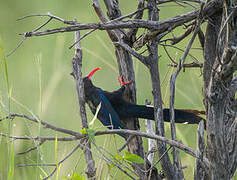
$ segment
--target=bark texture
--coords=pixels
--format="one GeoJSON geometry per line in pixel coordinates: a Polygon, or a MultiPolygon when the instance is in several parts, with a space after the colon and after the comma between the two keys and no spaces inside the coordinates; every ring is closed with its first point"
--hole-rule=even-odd
{"type": "Polygon", "coordinates": [[[236,88],[233,89],[237,77],[233,75],[237,68],[237,57],[236,55],[237,45],[236,41],[237,37],[237,24],[236,7],[236,1],[228,0],[223,2],[223,12],[219,12],[214,16],[209,19],[205,39],[204,58],[205,56],[204,69],[204,93],[207,116],[207,145],[206,152],[209,163],[209,167],[206,175],[208,179],[218,180],[219,179],[231,179],[236,171],[237,163],[237,114],[236,109],[233,108],[236,101],[235,96],[236,88]]]}

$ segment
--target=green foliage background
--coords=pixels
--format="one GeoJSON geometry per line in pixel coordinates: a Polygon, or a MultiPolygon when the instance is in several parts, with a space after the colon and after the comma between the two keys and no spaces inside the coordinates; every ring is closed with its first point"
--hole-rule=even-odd
{"type": "MultiPolygon", "coordinates": [[[[71,59],[75,51],[67,49],[73,43],[74,33],[64,33],[39,37],[35,37],[26,39],[23,45],[13,54],[7,58],[8,74],[10,88],[12,92],[11,96],[26,107],[41,119],[57,126],[74,130],[79,132],[81,129],[75,85],[73,79],[70,75],[71,69],[71,59]]],[[[25,19],[20,21],[16,21],[17,18],[31,14],[45,14],[48,12],[68,20],[72,20],[75,18],[82,23],[99,22],[99,21],[93,9],[91,1],[76,1],[60,0],[42,1],[30,0],[12,1],[0,0],[0,34],[6,55],[21,41],[22,37],[17,34],[21,33],[31,31],[47,20],[43,17],[34,17],[25,19]]],[[[82,41],[83,53],[83,74],[86,74],[96,67],[100,66],[103,68],[93,77],[93,82],[98,86],[106,90],[112,91],[120,87],[117,78],[119,77],[113,46],[104,31],[97,31],[92,34],[82,41]]],[[[49,163],[54,163],[64,157],[76,144],[76,142],[58,142],[56,154],[55,152],[55,142],[46,142],[40,149],[24,155],[15,155],[13,179],[38,179],[50,173],[52,169],[51,167],[26,167],[20,168],[15,166],[20,164],[49,163]]],[[[186,69],[186,71],[181,73],[177,80],[175,107],[183,109],[204,109],[202,102],[202,78],[200,69],[186,69]]],[[[16,118],[11,124],[11,129],[8,128],[9,122],[6,120],[0,122],[0,132],[6,133],[10,130],[12,135],[45,136],[55,136],[60,137],[64,135],[43,128],[22,119],[16,118]]],[[[137,92],[137,100],[139,104],[143,104],[146,98],[152,100],[151,85],[147,69],[139,62],[134,57],[134,64],[136,76],[137,92]]],[[[64,163],[60,169],[59,175],[59,179],[63,176],[76,172],[85,178],[85,167],[83,154],[80,150],[64,163]]],[[[166,65],[171,63],[161,47],[159,53],[161,57],[159,61],[161,74],[164,107],[169,107],[169,81],[170,73],[174,70],[166,65]]],[[[196,133],[197,125],[177,125],[177,131],[178,139],[182,141],[186,145],[196,149],[196,133]]],[[[5,137],[0,137],[0,180],[7,179],[9,166],[9,142],[5,137]]],[[[124,143],[120,136],[96,136],[96,143],[105,148],[110,152],[115,154],[117,149],[124,143]]],[[[111,170],[107,168],[106,163],[102,161],[95,155],[96,164],[101,180],[108,176],[119,179],[126,176],[114,168],[111,170]]],[[[168,6],[163,4],[160,8],[160,19],[162,20],[191,10],[191,8],[184,8],[175,4],[171,4],[168,6]]],[[[187,180],[193,177],[194,158],[181,152],[182,158],[182,164],[188,167],[184,170],[187,180]]],[[[4,76],[4,69],[1,64],[0,71],[0,101],[8,106],[8,98],[6,83],[4,76]]],[[[13,149],[16,153],[24,151],[35,145],[35,142],[15,140],[13,149]]],[[[137,1],[130,1],[121,0],[120,5],[123,15],[132,12],[136,9],[137,1]]],[[[10,107],[11,112],[17,112],[31,115],[27,110],[15,102],[11,100],[10,107]]],[[[201,51],[193,48],[191,52],[198,60],[202,61],[203,57],[201,51]]],[[[182,55],[182,52],[169,48],[169,51],[173,58],[177,57],[177,61],[182,55]]],[[[42,29],[60,27],[65,26],[58,22],[54,21],[42,29]]],[[[92,128],[100,129],[104,129],[100,123],[96,121],[92,128]]],[[[0,109],[0,118],[8,115],[1,106],[0,109]]],[[[189,39],[177,45],[184,49],[189,39]]],[[[166,134],[170,137],[169,128],[169,124],[166,124],[166,134]]],[[[89,121],[93,118],[89,110],[87,111],[89,121]]],[[[142,129],[144,131],[144,120],[140,120],[142,129]]],[[[182,31],[181,27],[174,35],[179,35],[182,31]]],[[[193,47],[201,47],[196,41],[193,47]]],[[[147,149],[147,141],[144,140],[145,149],[147,149]]],[[[186,60],[190,62],[193,61],[190,57],[186,60]]],[[[56,175],[51,179],[57,179],[56,175]]],[[[82,30],[82,35],[86,32],[82,30]]]]}

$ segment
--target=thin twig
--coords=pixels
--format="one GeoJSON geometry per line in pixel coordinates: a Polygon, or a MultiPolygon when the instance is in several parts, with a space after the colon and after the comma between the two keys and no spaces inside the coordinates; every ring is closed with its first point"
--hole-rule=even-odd
{"type": "Polygon", "coordinates": [[[147,57],[142,55],[138,53],[129,46],[123,42],[115,42],[112,44],[118,45],[122,47],[130,53],[135,57],[140,60],[143,64],[147,65],[147,57]]]}
{"type": "MultiPolygon", "coordinates": [[[[135,178],[131,175],[118,164],[123,164],[121,162],[116,159],[116,162],[114,162],[107,157],[105,155],[101,150],[96,144],[97,143],[92,142],[93,144],[96,148],[106,161],[110,163],[111,164],[112,164],[122,171],[124,173],[130,177],[132,179],[136,180],[136,178],[135,178]]],[[[133,172],[130,168],[129,170],[133,172]]]]}
{"type": "Polygon", "coordinates": [[[131,18],[136,14],[145,10],[146,9],[148,9],[148,7],[141,7],[143,8],[139,8],[135,11],[129,14],[122,16],[119,17],[110,21],[108,21],[108,23],[112,23],[126,18],[131,18]]]}
{"type": "Polygon", "coordinates": [[[51,14],[52,13],[48,13],[46,14],[35,14],[24,16],[20,18],[17,19],[17,21],[19,21],[27,18],[34,17],[48,17],[59,21],[65,23],[63,24],[73,25],[77,24],[73,21],[68,21],[56,16],[51,14]]]}
{"type": "MultiPolygon", "coordinates": [[[[174,48],[182,52],[184,52],[186,51],[176,46],[167,44],[158,44],[164,47],[165,46],[174,48]]],[[[192,54],[188,53],[189,56],[194,60],[198,62],[198,59],[194,56],[192,54]]]]}
{"type": "MultiPolygon", "coordinates": [[[[174,60],[173,59],[170,55],[166,47],[167,46],[163,46],[164,49],[167,55],[171,62],[175,65],[177,65],[177,62],[174,60]]],[[[177,53],[176,56],[177,58],[177,53]]]]}
{"type": "Polygon", "coordinates": [[[43,137],[39,136],[35,137],[23,136],[10,136],[6,134],[2,133],[0,133],[0,136],[2,136],[10,138],[16,140],[26,140],[41,141],[55,141],[57,138],[57,141],[72,141],[79,140],[75,137],[56,137],[58,138],[54,137],[43,137]]]}
{"type": "Polygon", "coordinates": [[[14,53],[24,42],[26,38],[26,33],[24,33],[22,37],[22,39],[16,47],[8,54],[7,53],[7,57],[8,57],[14,53]]]}
{"type": "Polygon", "coordinates": [[[129,137],[126,142],[126,143],[123,144],[121,148],[119,148],[118,152],[121,152],[125,147],[126,149],[126,147],[135,136],[129,136],[129,137]]]}
{"type": "Polygon", "coordinates": [[[21,167],[32,166],[58,166],[56,164],[52,163],[50,164],[23,164],[17,165],[17,167],[21,167]]]}
{"type": "Polygon", "coordinates": [[[77,43],[90,34],[96,30],[98,29],[93,29],[89,31],[82,36],[68,48],[70,49],[76,45],[77,43]]]}
{"type": "Polygon", "coordinates": [[[39,144],[37,144],[34,146],[25,151],[18,153],[17,154],[17,155],[21,155],[26,154],[36,149],[40,146],[45,142],[47,142],[45,140],[41,140],[39,144]]]}
{"type": "Polygon", "coordinates": [[[57,170],[60,165],[61,164],[73,154],[81,145],[80,143],[74,148],[73,149],[70,153],[69,153],[61,160],[60,160],[54,170],[46,177],[41,180],[46,180],[52,176],[57,170]]]}
{"type": "MultiPolygon", "coordinates": [[[[182,0],[182,1],[183,2],[187,1],[188,2],[192,2],[200,4],[204,4],[205,2],[206,1],[196,0],[182,0]]],[[[157,1],[157,4],[170,3],[174,2],[175,1],[179,1],[177,0],[172,1],[170,0],[161,0],[157,1]]],[[[181,0],[178,0],[180,1],[181,1],[181,0]]]]}
{"type": "Polygon", "coordinates": [[[10,116],[6,116],[5,118],[0,119],[1,122],[2,120],[11,118],[18,117],[26,119],[35,123],[41,123],[44,127],[45,128],[51,129],[62,133],[68,134],[73,136],[82,138],[84,137],[86,137],[81,134],[77,132],[63,128],[52,125],[42,120],[40,122],[36,119],[33,117],[28,116],[24,114],[14,113],[10,113],[10,116]]]}
{"type": "Polygon", "coordinates": [[[163,40],[164,41],[171,41],[171,45],[177,44],[178,43],[184,39],[192,32],[193,28],[191,25],[183,34],[177,37],[173,36],[175,37],[163,40]]]}
{"type": "Polygon", "coordinates": [[[47,21],[34,30],[32,31],[35,32],[39,30],[43,27],[47,25],[53,18],[51,16],[47,21]]]}
{"type": "Polygon", "coordinates": [[[169,151],[172,147],[171,145],[167,150],[166,148],[166,151],[162,154],[157,162],[156,162],[147,170],[144,172],[148,172],[159,163],[162,159],[169,151]]]}

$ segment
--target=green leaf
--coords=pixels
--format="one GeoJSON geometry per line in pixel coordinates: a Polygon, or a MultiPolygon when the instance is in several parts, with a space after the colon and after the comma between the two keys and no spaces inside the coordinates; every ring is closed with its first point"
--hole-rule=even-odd
{"type": "Polygon", "coordinates": [[[85,180],[85,178],[81,176],[76,173],[75,173],[71,176],[67,176],[69,177],[62,176],[61,179],[64,180],[85,180]]]}
{"type": "MultiPolygon", "coordinates": [[[[119,154],[118,153],[114,155],[114,159],[117,163],[117,161],[122,161],[123,159],[123,157],[119,154]]],[[[112,164],[108,166],[110,167],[108,168],[112,169],[114,166],[114,164],[112,164]]]]}
{"type": "Polygon", "coordinates": [[[72,180],[86,180],[84,179],[86,178],[82,177],[76,173],[74,173],[72,177],[72,180]]]}
{"type": "Polygon", "coordinates": [[[88,129],[84,128],[80,130],[81,134],[87,134],[87,130],[88,129]]]}
{"type": "Polygon", "coordinates": [[[119,154],[118,153],[114,155],[114,158],[118,160],[123,160],[123,157],[119,154]]]}
{"type": "Polygon", "coordinates": [[[127,155],[123,156],[123,160],[124,159],[131,162],[139,164],[144,164],[145,162],[141,157],[135,154],[132,154],[128,152],[126,152],[124,153],[127,155]]]}
{"type": "Polygon", "coordinates": [[[95,140],[95,133],[96,131],[92,129],[88,129],[84,128],[83,129],[79,131],[83,134],[87,134],[90,140],[93,141],[95,140]]]}

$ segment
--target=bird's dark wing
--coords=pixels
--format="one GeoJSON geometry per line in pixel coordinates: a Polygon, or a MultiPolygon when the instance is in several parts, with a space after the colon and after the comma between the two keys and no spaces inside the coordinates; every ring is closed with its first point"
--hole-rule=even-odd
{"type": "MultiPolygon", "coordinates": [[[[102,90],[101,89],[97,89],[98,94],[99,94],[101,105],[98,115],[98,119],[101,121],[104,126],[106,126],[111,129],[126,129],[126,127],[120,120],[118,115],[112,106],[110,102],[105,96],[102,90]]],[[[118,134],[125,138],[126,136],[122,135],[124,134],[118,134]]]]}

